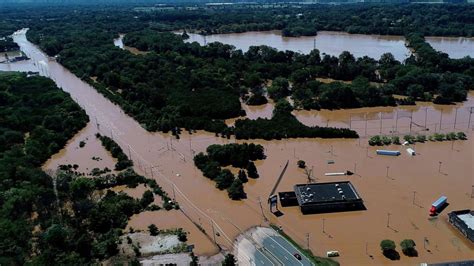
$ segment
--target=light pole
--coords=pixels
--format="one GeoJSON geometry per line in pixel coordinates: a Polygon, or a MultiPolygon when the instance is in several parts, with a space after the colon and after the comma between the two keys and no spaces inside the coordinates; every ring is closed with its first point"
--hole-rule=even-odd
{"type": "Polygon", "coordinates": [[[389,168],[391,167],[387,166],[386,169],[386,176],[388,179],[389,175],[389,168]]]}
{"type": "Polygon", "coordinates": [[[439,167],[438,172],[441,173],[441,169],[442,163],[443,162],[439,161],[439,167]]]}
{"type": "Polygon", "coordinates": [[[390,215],[392,214],[388,213],[387,214],[387,228],[390,228],[390,215]]]}

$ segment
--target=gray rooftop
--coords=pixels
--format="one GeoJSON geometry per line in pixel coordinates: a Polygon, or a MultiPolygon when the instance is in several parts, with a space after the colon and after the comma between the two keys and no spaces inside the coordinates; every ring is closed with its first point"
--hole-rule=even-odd
{"type": "Polygon", "coordinates": [[[359,200],[360,198],[355,189],[349,181],[344,181],[342,182],[316,183],[310,184],[299,184],[294,187],[297,198],[301,205],[319,203],[325,203],[343,201],[350,201],[359,200]]]}
{"type": "Polygon", "coordinates": [[[468,227],[469,228],[474,230],[474,219],[473,212],[469,212],[469,213],[458,215],[458,218],[465,222],[468,227]]]}

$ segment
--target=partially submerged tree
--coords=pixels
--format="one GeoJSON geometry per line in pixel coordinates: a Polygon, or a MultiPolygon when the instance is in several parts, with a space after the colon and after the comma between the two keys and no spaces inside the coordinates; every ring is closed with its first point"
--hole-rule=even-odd
{"type": "Polygon", "coordinates": [[[383,252],[384,256],[392,260],[396,260],[400,259],[400,255],[399,254],[396,250],[396,246],[395,242],[391,240],[386,239],[381,241],[380,246],[383,252]]]}
{"type": "Polygon", "coordinates": [[[405,255],[410,257],[414,257],[418,256],[418,253],[416,249],[415,248],[416,244],[415,243],[412,239],[405,239],[399,243],[402,249],[402,251],[405,255]]]}

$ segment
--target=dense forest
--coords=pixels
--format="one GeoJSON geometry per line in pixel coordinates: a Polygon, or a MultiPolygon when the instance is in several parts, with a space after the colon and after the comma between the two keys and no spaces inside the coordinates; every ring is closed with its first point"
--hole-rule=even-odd
{"type": "Polygon", "coordinates": [[[197,154],[194,158],[194,162],[197,168],[201,170],[204,176],[216,182],[216,188],[222,190],[226,189],[229,197],[234,200],[239,200],[246,197],[243,186],[243,183],[248,182],[248,177],[253,178],[258,178],[259,176],[254,161],[265,159],[263,146],[251,143],[249,144],[245,143],[241,144],[212,145],[207,148],[207,155],[203,153],[197,154]],[[222,168],[230,165],[241,169],[235,177],[229,169],[222,169],[222,168]]]}
{"type": "Polygon", "coordinates": [[[94,179],[85,177],[74,171],[74,166],[61,166],[53,178],[41,170],[41,165],[52,155],[60,150],[73,135],[86,125],[88,118],[84,111],[64,92],[57,88],[51,80],[41,77],[28,77],[24,74],[10,73],[0,73],[0,231],[0,265],[21,265],[27,263],[35,265],[82,265],[96,263],[117,254],[119,238],[128,222],[129,217],[144,210],[157,210],[162,207],[152,205],[154,194],[161,196],[165,202],[163,208],[167,209],[180,208],[168,196],[155,181],[138,175],[130,168],[117,174],[102,173],[96,175],[94,179]],[[146,184],[151,190],[144,193],[142,199],[135,199],[123,193],[117,193],[105,189],[120,185],[134,187],[140,184],[146,184]]]}
{"type": "MultiPolygon", "coordinates": [[[[412,21],[406,25],[414,25],[412,19],[431,18],[431,23],[441,14],[446,14],[444,26],[464,22],[457,30],[472,27],[473,23],[464,14],[471,12],[472,7],[461,5],[430,6],[422,16],[420,6],[388,5],[349,5],[340,7],[320,6],[321,10],[309,7],[305,9],[266,9],[232,8],[226,9],[197,7],[198,11],[181,8],[151,12],[138,12],[128,7],[78,8],[73,11],[57,8],[56,12],[42,10],[26,18],[34,9],[22,11],[6,10],[4,20],[8,23],[32,21],[27,37],[51,56],[57,56],[58,61],[121,107],[150,131],[176,132],[176,128],[201,129],[227,136],[234,134],[239,138],[322,137],[353,137],[355,133],[332,129],[312,129],[304,126],[291,115],[278,116],[270,120],[238,120],[235,127],[227,127],[223,120],[245,115],[240,102],[255,105],[267,102],[266,95],[277,101],[291,96],[294,109],[331,109],[373,106],[393,106],[399,104],[413,104],[417,100],[448,104],[465,100],[468,90],[473,87],[474,63],[473,58],[451,59],[445,54],[436,51],[423,40],[423,33],[436,34],[434,27],[420,33],[408,33],[415,29],[401,28],[399,33],[407,33],[407,42],[415,53],[404,62],[398,62],[389,52],[378,59],[366,57],[356,58],[347,51],[338,56],[322,55],[317,49],[306,55],[290,51],[279,51],[267,46],[254,46],[244,53],[230,45],[211,43],[206,46],[182,41],[186,36],[163,31],[178,29],[198,30],[208,27],[210,32],[222,32],[222,26],[243,25],[250,21],[269,21],[273,23],[294,21],[294,14],[304,13],[297,19],[313,19],[318,21],[329,12],[362,17],[363,12],[376,12],[385,16],[363,16],[365,22],[370,18],[388,21],[392,13],[403,12],[402,20],[412,21]],[[119,33],[126,33],[124,44],[148,52],[140,56],[113,46],[112,39],[117,37],[119,33]],[[316,78],[326,78],[353,82],[322,84],[316,78]],[[392,94],[406,95],[406,99],[396,100],[392,94]]],[[[379,30],[394,29],[390,24],[375,24],[379,30]]],[[[344,20],[331,20],[330,26],[344,20]]],[[[323,29],[348,29],[329,26],[323,29]]]]}
{"type": "Polygon", "coordinates": [[[9,23],[4,21],[0,21],[0,53],[5,52],[17,50],[19,49],[18,45],[14,42],[11,36],[13,32],[17,30],[17,29],[14,24],[9,23]]]}

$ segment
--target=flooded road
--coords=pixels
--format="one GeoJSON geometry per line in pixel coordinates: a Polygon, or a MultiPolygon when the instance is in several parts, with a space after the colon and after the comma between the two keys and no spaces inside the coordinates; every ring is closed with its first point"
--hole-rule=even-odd
{"type": "MultiPolygon", "coordinates": [[[[84,108],[92,121],[98,123],[97,131],[114,139],[126,151],[130,150],[137,172],[156,179],[169,195],[176,199],[184,213],[195,223],[201,225],[208,235],[214,236],[211,232],[217,232],[216,241],[223,248],[231,249],[235,238],[245,230],[256,225],[266,225],[270,222],[281,225],[286,232],[302,245],[306,246],[306,233],[310,236],[310,247],[315,254],[322,256],[329,250],[338,250],[342,256],[336,259],[344,265],[391,264],[380,252],[379,243],[386,238],[392,239],[397,243],[406,238],[412,238],[417,244],[419,257],[409,258],[401,255],[400,264],[413,265],[423,262],[436,262],[472,258],[474,247],[447,223],[447,212],[474,207],[471,195],[474,182],[473,154],[474,148],[474,134],[467,128],[469,112],[458,111],[456,124],[459,129],[468,132],[469,141],[418,144],[413,147],[419,155],[409,158],[402,149],[402,157],[376,157],[374,147],[366,147],[367,140],[347,140],[293,139],[278,141],[253,141],[264,146],[267,159],[256,163],[261,177],[244,185],[248,198],[242,201],[231,201],[226,192],[217,190],[214,182],[202,176],[201,172],[193,166],[192,157],[197,152],[204,151],[209,144],[235,142],[217,137],[210,133],[200,132],[191,135],[184,133],[179,141],[166,134],[148,132],[119,108],[56,62],[48,58],[21,34],[15,34],[15,39],[26,54],[32,58],[31,64],[43,74],[49,76],[84,108]],[[305,183],[307,178],[296,165],[298,159],[305,160],[308,167],[314,167],[314,175],[318,182],[350,179],[366,203],[367,211],[302,216],[298,208],[280,208],[284,215],[277,218],[268,211],[267,198],[284,164],[289,160],[289,167],[277,191],[288,191],[297,183],[305,183]],[[441,195],[447,195],[450,206],[435,220],[428,219],[429,205],[441,195]],[[324,172],[352,170],[357,174],[350,177],[325,177],[324,172]],[[37,62],[45,62],[46,67],[39,70],[37,62]],[[424,238],[429,239],[429,244],[423,249],[424,238]],[[389,226],[387,226],[387,213],[391,215],[389,226]],[[329,159],[334,160],[335,164],[326,164],[329,159]],[[322,231],[323,220],[326,227],[322,231]]],[[[307,123],[326,123],[325,118],[330,118],[330,125],[347,121],[357,110],[312,112],[315,118],[308,118],[307,123]]],[[[440,107],[427,104],[433,111],[443,109],[442,121],[453,121],[449,118],[456,107],[467,109],[473,103],[473,95],[469,94],[469,101],[457,106],[440,107]]],[[[133,219],[129,223],[144,225],[153,221],[159,226],[159,217],[144,217],[133,219]]],[[[399,122],[409,119],[400,112],[405,108],[390,108],[385,110],[394,116],[397,110],[402,117],[399,122]]],[[[422,106],[413,108],[413,117],[426,117],[422,106]]],[[[175,227],[185,227],[191,221],[180,218],[174,220],[175,227]]],[[[428,121],[441,119],[433,114],[433,118],[428,111],[428,121]]],[[[362,111],[376,113],[380,110],[370,108],[362,111]]],[[[214,247],[210,246],[203,254],[213,252],[214,247]]],[[[207,247],[208,242],[203,241],[202,247],[207,247]]],[[[358,126],[365,130],[365,124],[358,126]]],[[[398,145],[390,148],[401,149],[398,145]]]]}

